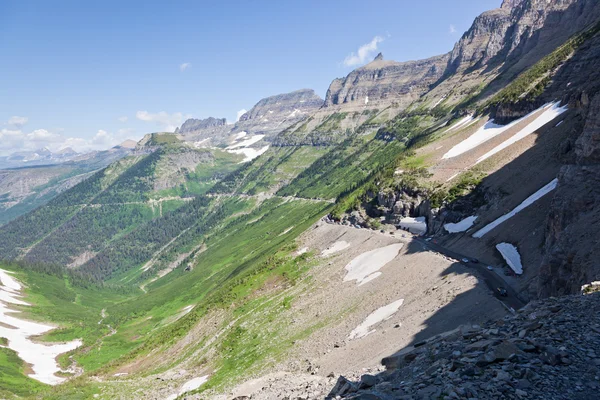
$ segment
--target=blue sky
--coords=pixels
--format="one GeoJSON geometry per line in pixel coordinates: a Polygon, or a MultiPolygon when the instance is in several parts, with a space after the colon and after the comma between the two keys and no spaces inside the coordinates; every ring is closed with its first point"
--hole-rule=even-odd
{"type": "Polygon", "coordinates": [[[314,88],[323,98],[331,80],[345,75],[360,64],[359,47],[370,44],[362,53],[365,64],[380,50],[385,58],[401,61],[428,57],[449,51],[479,13],[499,6],[502,0],[424,0],[417,2],[399,0],[357,1],[155,1],[47,1],[3,0],[0,7],[0,155],[21,148],[33,148],[40,145],[56,148],[72,145],[78,149],[106,147],[128,137],[139,139],[144,133],[169,129],[180,124],[187,117],[224,117],[233,122],[239,109],[248,109],[263,97],[303,88],[314,88]]]}

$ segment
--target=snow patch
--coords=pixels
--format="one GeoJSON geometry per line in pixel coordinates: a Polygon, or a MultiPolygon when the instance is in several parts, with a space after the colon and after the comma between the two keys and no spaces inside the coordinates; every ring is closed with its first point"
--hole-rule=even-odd
{"type": "Polygon", "coordinates": [[[300,249],[296,252],[296,256],[297,254],[298,256],[304,254],[308,252],[309,248],[308,247],[304,247],[300,249]]]}
{"type": "Polygon", "coordinates": [[[432,107],[433,108],[437,107],[439,104],[445,100],[446,96],[442,96],[432,107]]]}
{"type": "Polygon", "coordinates": [[[23,286],[6,271],[0,269],[0,306],[0,336],[8,340],[8,348],[14,350],[25,363],[30,364],[33,372],[29,377],[50,385],[54,385],[62,382],[66,379],[55,375],[60,369],[55,359],[58,355],[72,350],[82,345],[82,340],[75,340],[67,343],[50,345],[34,342],[29,338],[43,334],[56,327],[16,318],[11,315],[19,312],[8,307],[5,303],[25,305],[30,305],[16,298],[21,296],[17,293],[23,286]]]}
{"type": "Polygon", "coordinates": [[[209,138],[208,138],[195,142],[194,143],[194,147],[198,148],[205,147],[204,145],[203,147],[203,143],[204,143],[209,140],[211,139],[209,138]]]}
{"type": "Polygon", "coordinates": [[[238,154],[242,154],[246,157],[239,163],[244,163],[252,160],[258,157],[264,153],[268,150],[269,146],[268,145],[259,149],[251,148],[243,148],[239,149],[227,150],[229,153],[238,154]]]}
{"type": "Polygon", "coordinates": [[[469,229],[477,219],[477,216],[470,216],[456,223],[452,223],[444,224],[444,228],[447,232],[452,233],[463,232],[469,229]]]}
{"type": "Polygon", "coordinates": [[[521,118],[514,121],[506,125],[497,125],[493,120],[489,121],[482,127],[469,137],[449,150],[442,158],[445,159],[456,157],[473,149],[510,129],[516,125],[529,118],[536,113],[551,106],[556,103],[548,103],[521,118]]]}
{"type": "Polygon", "coordinates": [[[184,393],[198,389],[199,387],[208,381],[209,375],[205,375],[197,378],[192,379],[185,383],[184,384],[181,388],[179,392],[179,396],[183,395],[184,393]]]}
{"type": "Polygon", "coordinates": [[[478,164],[524,138],[533,133],[568,110],[568,106],[559,107],[560,102],[556,102],[545,105],[546,110],[533,121],[524,128],[514,135],[479,158],[475,164],[478,164]]]}
{"type": "Polygon", "coordinates": [[[348,242],[344,241],[338,241],[333,244],[333,245],[322,251],[321,255],[324,256],[328,256],[335,253],[345,249],[349,247],[350,245],[348,242]]]}
{"type": "Polygon", "coordinates": [[[367,105],[369,100],[368,95],[365,97],[365,105],[367,105]]]}
{"type": "Polygon", "coordinates": [[[393,244],[366,252],[356,257],[349,263],[345,266],[346,274],[343,280],[345,282],[355,280],[359,286],[372,280],[381,275],[379,271],[382,268],[396,257],[403,246],[402,242],[393,244]]]}
{"type": "Polygon", "coordinates": [[[469,125],[475,121],[473,115],[468,115],[459,120],[458,122],[449,128],[445,131],[442,133],[447,133],[461,128],[469,125]]]}
{"type": "Polygon", "coordinates": [[[258,142],[263,139],[266,135],[255,135],[241,142],[227,147],[226,150],[230,150],[242,147],[248,147],[258,142]]]}
{"type": "Polygon", "coordinates": [[[376,329],[370,330],[371,327],[377,324],[390,318],[397,312],[404,301],[404,299],[400,299],[388,305],[379,308],[373,312],[358,326],[351,332],[348,338],[349,340],[358,339],[362,338],[376,331],[374,330],[376,329]]]}
{"type": "Polygon", "coordinates": [[[426,217],[418,217],[414,218],[410,217],[406,217],[401,219],[399,224],[401,228],[409,231],[414,234],[421,235],[426,233],[427,229],[426,217]]]}
{"type": "Polygon", "coordinates": [[[492,222],[476,232],[471,236],[475,238],[480,238],[502,223],[504,222],[535,202],[536,201],[556,188],[558,181],[559,180],[555,178],[549,183],[537,191],[526,199],[511,211],[492,222]]]}
{"type": "Polygon", "coordinates": [[[236,141],[246,136],[247,134],[247,132],[246,131],[242,131],[238,133],[237,133],[234,138],[234,141],[236,141]]]}
{"type": "Polygon", "coordinates": [[[509,266],[516,274],[521,275],[523,272],[523,268],[520,255],[517,249],[514,245],[507,243],[500,243],[496,245],[496,249],[499,251],[506,262],[509,266]]]}

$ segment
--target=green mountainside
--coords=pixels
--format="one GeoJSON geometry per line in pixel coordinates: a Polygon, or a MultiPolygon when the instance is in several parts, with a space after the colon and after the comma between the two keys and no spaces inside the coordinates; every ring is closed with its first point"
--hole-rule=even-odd
{"type": "MultiPolygon", "coordinates": [[[[553,10],[573,23],[568,33],[561,33],[551,47],[535,39],[556,31],[553,24],[530,27],[539,32],[494,54],[483,54],[471,36],[478,32],[495,35],[491,30],[469,30],[451,53],[435,60],[436,65],[447,59],[448,67],[427,78],[426,90],[407,106],[382,95],[372,106],[331,102],[268,139],[269,150],[249,161],[226,146],[204,148],[175,133],[148,134],[133,153],[99,169],[90,169],[80,182],[63,191],[55,191],[19,206],[24,215],[0,216],[6,224],[0,227],[0,266],[24,284],[23,297],[31,306],[9,304],[30,320],[50,323],[58,327],[35,339],[44,342],[82,341],[81,346],[56,357],[66,382],[52,387],[29,377],[30,369],[0,337],[0,397],[14,398],[72,399],[89,398],[183,398],[179,388],[192,377],[209,376],[208,381],[184,394],[201,398],[227,393],[242,382],[285,368],[293,375],[334,376],[345,371],[327,358],[331,352],[344,351],[354,370],[391,349],[421,344],[422,340],[469,323],[502,316],[538,296],[538,281],[548,281],[551,295],[575,292],[578,285],[599,279],[597,266],[586,264],[561,282],[552,275],[559,266],[563,277],[572,265],[562,245],[572,206],[596,216],[596,197],[572,198],[563,192],[558,201],[521,212],[520,217],[477,242],[470,234],[444,231],[444,226],[477,215],[477,229],[500,217],[557,176],[563,186],[598,168],[594,135],[600,110],[599,29],[600,7],[592,2],[574,0],[553,10]],[[513,142],[479,163],[480,154],[458,159],[443,155],[490,122],[520,121],[515,134],[545,112],[544,104],[559,101],[569,109],[539,126],[531,136],[513,142]],[[397,254],[403,261],[386,278],[369,275],[379,287],[345,282],[351,259],[387,246],[398,246],[397,254]],[[494,245],[505,241],[519,245],[526,268],[523,278],[498,278],[512,291],[509,300],[491,292],[489,269],[509,270],[494,245]],[[375,311],[401,297],[410,315],[388,321],[388,328],[371,332],[364,347],[352,341],[356,326],[375,311]],[[406,218],[424,218],[431,242],[412,240],[410,233],[395,229],[406,218]],[[475,255],[491,266],[482,271],[458,261],[460,254],[475,255]],[[320,358],[327,368],[334,364],[340,370],[320,370],[308,360],[320,358]],[[526,56],[516,51],[526,44],[531,50],[526,56]]],[[[475,21],[474,26],[494,22],[510,33],[511,18],[530,22],[532,0],[505,3],[502,8],[475,21]]],[[[364,76],[375,68],[401,68],[378,59],[352,73],[364,76]]],[[[359,97],[377,84],[362,82],[351,90],[359,97]]],[[[600,237],[594,228],[588,236],[581,234],[582,248],[600,237]]],[[[67,169],[56,176],[57,181],[77,172],[67,169]]],[[[504,145],[500,137],[488,146],[504,145]]],[[[326,391],[310,398],[325,398],[326,391]]],[[[371,265],[381,256],[370,256],[371,265]]]]}

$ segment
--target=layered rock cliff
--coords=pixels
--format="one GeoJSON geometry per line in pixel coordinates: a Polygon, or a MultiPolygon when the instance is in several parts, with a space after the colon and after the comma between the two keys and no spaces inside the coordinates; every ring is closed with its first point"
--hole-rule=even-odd
{"type": "Polygon", "coordinates": [[[213,128],[216,128],[224,126],[228,123],[225,118],[218,118],[210,117],[202,120],[196,119],[189,119],[185,121],[183,125],[175,130],[175,133],[180,133],[180,134],[213,128]]]}
{"type": "Polygon", "coordinates": [[[377,106],[388,105],[395,102],[403,108],[425,93],[433,83],[441,77],[445,69],[448,59],[448,55],[437,56],[424,60],[401,62],[384,60],[380,53],[372,62],[353,71],[344,78],[337,78],[331,83],[326,95],[325,106],[344,105],[360,105],[377,106]]]}
{"type": "Polygon", "coordinates": [[[276,134],[288,127],[306,118],[312,113],[320,108],[323,104],[323,99],[319,96],[311,89],[303,89],[292,92],[268,97],[261,100],[247,112],[241,116],[233,131],[235,132],[244,131],[254,134],[263,134],[269,136],[276,134]]]}

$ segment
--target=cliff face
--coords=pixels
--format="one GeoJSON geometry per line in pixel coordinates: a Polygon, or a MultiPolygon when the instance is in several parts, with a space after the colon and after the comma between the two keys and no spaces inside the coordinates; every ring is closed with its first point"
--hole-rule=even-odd
{"type": "Polygon", "coordinates": [[[225,126],[227,122],[225,118],[216,118],[210,117],[202,120],[196,119],[187,119],[181,127],[176,129],[175,133],[182,133],[180,134],[201,130],[220,127],[225,126]]]}
{"type": "Polygon", "coordinates": [[[296,111],[296,114],[306,113],[314,111],[322,106],[323,100],[311,89],[302,89],[292,92],[268,97],[261,100],[247,112],[241,116],[239,122],[241,123],[253,120],[279,119],[293,117],[289,115],[296,111]]]}
{"type": "Polygon", "coordinates": [[[548,216],[546,240],[544,250],[545,254],[541,265],[538,295],[544,297],[577,293],[582,285],[600,279],[600,248],[597,243],[600,236],[600,94],[596,94],[588,106],[585,94],[583,104],[587,109],[585,128],[575,144],[576,164],[567,165],[562,168],[558,178],[559,184],[548,216]]]}
{"type": "Polygon", "coordinates": [[[383,103],[388,104],[396,102],[405,107],[427,91],[431,85],[442,76],[448,59],[447,55],[438,56],[424,60],[403,62],[387,61],[380,54],[370,63],[351,72],[347,77],[335,79],[331,84],[326,95],[325,106],[344,105],[351,104],[375,106],[383,103]]]}
{"type": "Polygon", "coordinates": [[[268,138],[282,131],[292,125],[306,118],[312,113],[319,109],[323,104],[323,100],[312,89],[303,89],[294,92],[272,96],[262,99],[247,112],[241,116],[234,128],[234,132],[246,131],[251,134],[265,134],[268,138]]]}
{"type": "Polygon", "coordinates": [[[538,0],[505,0],[499,9],[488,11],[477,17],[471,27],[456,44],[450,55],[447,72],[463,71],[469,68],[494,67],[510,60],[526,62],[529,57],[539,57],[594,21],[600,16],[600,10],[596,0],[558,0],[554,1],[538,0]]]}

